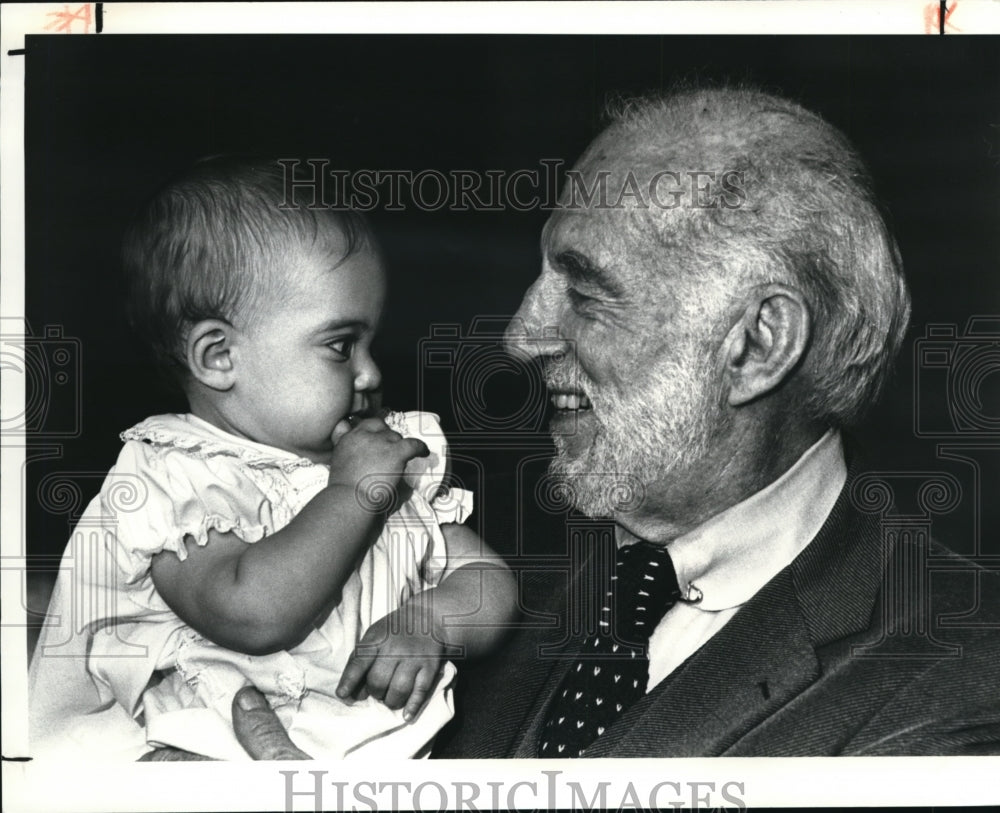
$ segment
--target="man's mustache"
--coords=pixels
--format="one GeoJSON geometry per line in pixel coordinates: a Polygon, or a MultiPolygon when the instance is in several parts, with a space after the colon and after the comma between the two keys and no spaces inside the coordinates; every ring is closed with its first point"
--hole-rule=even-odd
{"type": "Polygon", "coordinates": [[[551,391],[581,393],[585,395],[593,402],[592,391],[587,378],[580,369],[578,365],[568,362],[547,362],[543,371],[546,387],[551,391]]]}

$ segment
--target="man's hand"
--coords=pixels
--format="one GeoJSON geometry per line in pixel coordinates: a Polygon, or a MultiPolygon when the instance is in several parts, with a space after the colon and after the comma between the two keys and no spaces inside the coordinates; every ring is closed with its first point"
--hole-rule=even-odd
{"type": "Polygon", "coordinates": [[[182,761],[214,761],[209,757],[169,746],[158,748],[141,756],[136,762],[182,761]]]}
{"type": "Polygon", "coordinates": [[[435,634],[429,609],[421,603],[413,602],[374,623],[365,633],[348,662],[336,691],[340,699],[374,697],[392,709],[404,708],[404,720],[411,721],[418,715],[441,673],[446,648],[435,634]]]}
{"type": "MultiPolygon", "coordinates": [[[[232,704],[232,719],[236,737],[246,752],[255,760],[311,760],[310,756],[296,747],[290,739],[276,714],[270,707],[264,695],[252,686],[245,686],[235,695],[232,704]]],[[[138,762],[183,761],[209,761],[213,758],[171,747],[160,747],[139,758],[138,762]]]]}
{"type": "Polygon", "coordinates": [[[290,739],[276,714],[270,707],[265,697],[255,688],[248,686],[239,690],[234,697],[232,705],[232,715],[234,731],[241,745],[254,760],[310,760],[310,756],[295,746],[290,739]]]}

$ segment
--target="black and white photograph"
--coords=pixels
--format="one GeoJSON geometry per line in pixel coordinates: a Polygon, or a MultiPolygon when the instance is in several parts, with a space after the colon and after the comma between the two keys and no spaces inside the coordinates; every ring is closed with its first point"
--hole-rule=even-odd
{"type": "MultiPolygon", "coordinates": [[[[859,766],[966,777],[958,798],[1000,803],[987,778],[1000,766],[1000,58],[996,37],[961,32],[963,0],[913,5],[915,34],[672,33],[668,16],[651,17],[648,33],[335,33],[237,33],[246,4],[226,4],[234,33],[116,32],[116,3],[37,6],[54,22],[2,56],[23,74],[23,196],[16,220],[4,196],[4,242],[17,222],[24,253],[4,251],[3,348],[4,770],[102,776],[101,804],[82,793],[78,809],[180,810],[186,797],[156,796],[165,776],[260,776],[261,809],[751,809],[774,804],[894,804],[893,787],[850,790],[859,766]],[[767,766],[787,765],[786,795],[773,789],[767,766]]],[[[41,795],[10,809],[71,809],[66,790],[41,795]]],[[[545,4],[550,15],[584,13],[583,3],[545,4]]],[[[214,791],[203,807],[247,810],[214,791]]],[[[950,804],[940,783],[921,804],[950,804]]],[[[638,14],[671,4],[623,4],[638,14]]]]}

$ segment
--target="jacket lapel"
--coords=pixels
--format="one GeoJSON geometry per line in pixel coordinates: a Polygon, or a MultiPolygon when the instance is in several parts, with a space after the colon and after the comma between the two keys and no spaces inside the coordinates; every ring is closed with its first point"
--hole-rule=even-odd
{"type": "Polygon", "coordinates": [[[588,749],[586,756],[636,757],[662,755],[684,757],[722,754],[735,740],[791,700],[817,679],[820,670],[807,629],[795,601],[792,580],[787,574],[778,577],[707,644],[627,712],[623,717],[588,749]]]}

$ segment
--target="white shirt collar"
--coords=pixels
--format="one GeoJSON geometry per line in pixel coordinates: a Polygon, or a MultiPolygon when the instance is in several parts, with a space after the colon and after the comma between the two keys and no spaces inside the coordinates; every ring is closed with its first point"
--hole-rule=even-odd
{"type": "MultiPolygon", "coordinates": [[[[679,584],[689,599],[702,596],[696,605],[699,609],[713,611],[729,609],[743,604],[799,554],[818,532],[832,509],[846,480],[847,473],[840,433],[831,429],[811,447],[780,477],[762,490],[708,520],[700,526],[668,543],[667,547],[677,572],[679,584]]],[[[635,538],[621,526],[617,526],[618,545],[634,543],[635,538]]]]}

